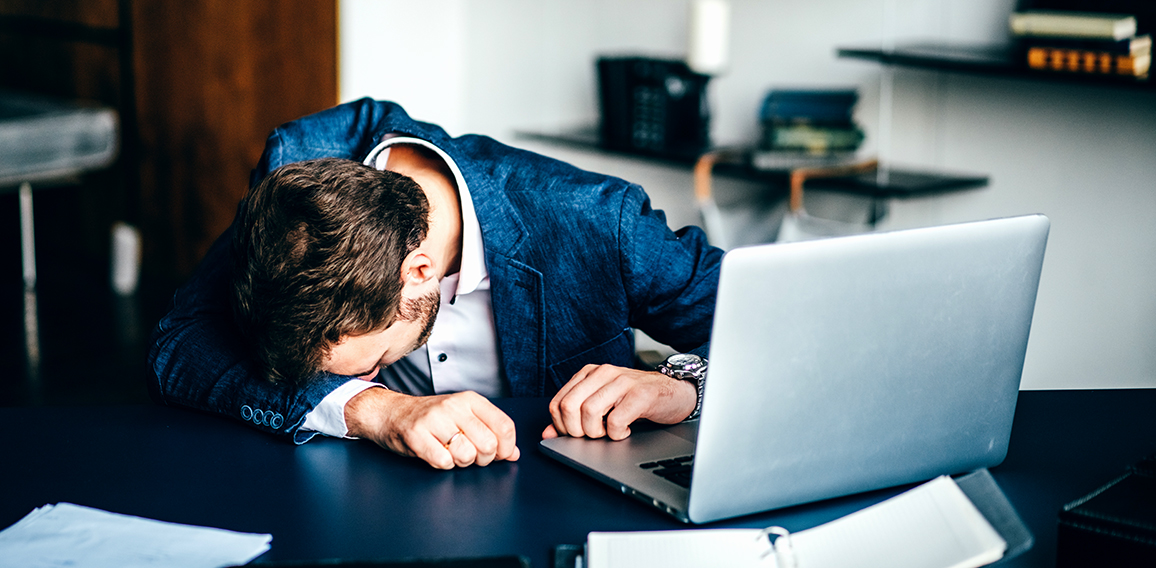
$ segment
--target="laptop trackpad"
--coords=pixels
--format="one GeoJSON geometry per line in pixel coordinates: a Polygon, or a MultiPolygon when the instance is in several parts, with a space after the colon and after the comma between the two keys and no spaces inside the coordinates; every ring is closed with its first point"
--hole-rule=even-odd
{"type": "Polygon", "coordinates": [[[665,428],[665,431],[680,437],[694,444],[697,438],[698,422],[697,419],[692,421],[676,424],[665,428]]]}
{"type": "Polygon", "coordinates": [[[624,481],[623,474],[629,479],[637,476],[652,477],[651,471],[639,468],[640,464],[677,457],[692,455],[694,451],[694,437],[697,427],[697,423],[653,428],[648,425],[641,428],[633,428],[630,437],[616,442],[605,438],[595,439],[562,437],[540,441],[540,446],[549,453],[592,471],[607,475],[619,482],[624,481]]]}
{"type": "Polygon", "coordinates": [[[626,439],[636,438],[641,434],[645,434],[649,438],[651,432],[659,431],[674,435],[693,444],[696,442],[699,420],[696,419],[692,421],[669,425],[654,423],[647,420],[639,420],[631,425],[631,437],[626,439]]]}

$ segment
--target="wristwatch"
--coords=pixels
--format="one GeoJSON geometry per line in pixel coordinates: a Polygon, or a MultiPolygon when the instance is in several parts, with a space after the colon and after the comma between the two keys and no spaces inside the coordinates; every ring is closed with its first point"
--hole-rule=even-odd
{"type": "Polygon", "coordinates": [[[685,420],[691,420],[699,417],[702,405],[703,393],[708,366],[708,360],[693,354],[683,354],[679,353],[670,356],[657,366],[657,371],[674,379],[691,381],[695,384],[697,393],[697,401],[694,410],[685,420]]]}

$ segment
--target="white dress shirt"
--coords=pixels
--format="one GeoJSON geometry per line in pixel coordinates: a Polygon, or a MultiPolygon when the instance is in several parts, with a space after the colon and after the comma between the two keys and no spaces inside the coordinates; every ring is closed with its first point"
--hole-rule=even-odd
{"type": "MultiPolygon", "coordinates": [[[[440,394],[471,390],[488,397],[508,395],[508,385],[500,370],[495,326],[490,296],[490,285],[480,227],[469,191],[458,167],[446,153],[427,141],[399,135],[387,135],[365,160],[365,164],[383,171],[388,161],[389,147],[395,144],[419,145],[432,150],[444,160],[454,177],[461,206],[462,228],[462,247],[459,273],[445,276],[439,283],[442,297],[438,315],[428,342],[389,368],[383,368],[381,379],[395,389],[415,394],[440,394]]],[[[352,379],[330,393],[307,416],[302,428],[337,437],[347,437],[348,430],[344,417],[344,406],[352,397],[366,389],[385,385],[364,380],[352,379]]]]}

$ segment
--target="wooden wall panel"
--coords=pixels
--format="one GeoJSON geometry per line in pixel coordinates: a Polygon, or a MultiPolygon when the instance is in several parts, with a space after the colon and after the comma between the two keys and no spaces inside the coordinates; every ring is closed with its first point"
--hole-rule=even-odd
{"type": "Polygon", "coordinates": [[[122,157],[112,170],[91,175],[79,188],[69,189],[80,197],[61,200],[58,210],[37,210],[37,217],[68,230],[52,232],[48,238],[60,241],[59,249],[86,249],[89,264],[107,266],[109,225],[116,220],[127,220],[141,228],[144,247],[144,277],[166,285],[186,279],[213,241],[229,224],[269,132],[278,125],[337,103],[337,0],[0,0],[0,87],[95,101],[118,108],[122,119],[122,157]]]}
{"type": "Polygon", "coordinates": [[[119,27],[118,14],[118,0],[0,0],[0,14],[21,17],[29,17],[101,28],[113,29],[119,27]]]}
{"type": "Polygon", "coordinates": [[[146,270],[183,278],[190,273],[215,239],[231,222],[237,203],[247,189],[249,173],[259,158],[267,134],[279,124],[331,106],[337,103],[337,18],[335,1],[295,0],[199,0],[185,3],[165,0],[137,0],[133,3],[134,59],[141,167],[140,220],[145,239],[146,270]]]}
{"type": "Polygon", "coordinates": [[[0,33],[0,50],[5,56],[0,58],[0,84],[7,88],[65,97],[91,100],[105,104],[116,105],[120,102],[120,81],[117,49],[113,47],[76,42],[64,42],[42,38],[0,33]]]}

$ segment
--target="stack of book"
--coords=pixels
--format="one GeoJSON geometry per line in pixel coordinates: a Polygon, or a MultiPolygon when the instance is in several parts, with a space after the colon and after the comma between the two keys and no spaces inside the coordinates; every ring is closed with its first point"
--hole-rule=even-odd
{"type": "Polygon", "coordinates": [[[1137,35],[1137,20],[1134,15],[1042,10],[1028,10],[1013,13],[1009,20],[1011,31],[1022,43],[1026,56],[1026,62],[1031,69],[1080,73],[1116,75],[1147,79],[1151,60],[1151,35],[1137,35]]]}
{"type": "Polygon", "coordinates": [[[856,90],[810,90],[776,89],[766,94],[760,114],[763,132],[758,149],[752,156],[752,165],[759,170],[779,170],[844,162],[852,158],[862,142],[865,134],[853,121],[853,112],[858,96],[856,90]]]}

